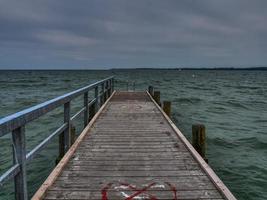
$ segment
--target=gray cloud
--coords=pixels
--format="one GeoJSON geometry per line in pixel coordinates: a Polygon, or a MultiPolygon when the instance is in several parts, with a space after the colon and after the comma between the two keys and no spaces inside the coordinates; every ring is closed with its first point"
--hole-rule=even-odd
{"type": "Polygon", "coordinates": [[[51,0],[41,1],[32,0],[28,1],[2,0],[0,4],[0,68],[82,68],[134,67],[168,67],[172,66],[193,67],[204,66],[208,67],[221,66],[261,66],[267,64],[267,28],[266,24],[267,18],[267,1],[263,0],[200,0],[183,0],[179,1],[173,0],[137,0],[133,1],[117,0],[86,0],[74,1],[70,0],[58,1],[51,0]]]}

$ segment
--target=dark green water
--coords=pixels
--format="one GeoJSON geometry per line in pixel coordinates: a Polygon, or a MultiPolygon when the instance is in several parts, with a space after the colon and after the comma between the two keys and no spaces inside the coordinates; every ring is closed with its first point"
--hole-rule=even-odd
{"type": "MultiPolygon", "coordinates": [[[[116,89],[125,90],[128,82],[135,82],[136,90],[145,90],[148,85],[154,85],[157,89],[161,90],[162,98],[172,101],[173,119],[176,124],[189,140],[191,139],[191,124],[200,122],[206,125],[208,137],[208,157],[210,165],[238,199],[247,200],[267,200],[267,71],[166,71],[147,70],[117,71],[0,71],[0,118],[7,115],[50,99],[111,75],[116,75],[116,89]]],[[[53,168],[57,154],[57,138],[45,150],[40,153],[39,157],[27,164],[28,182],[30,197],[34,193],[53,168]]],[[[27,149],[30,150],[60,125],[63,120],[63,109],[60,108],[26,126],[27,140],[27,149]]],[[[10,135],[0,138],[0,172],[1,174],[12,164],[11,142],[10,135]]],[[[9,183],[0,188],[0,199],[13,199],[13,184],[9,183]]],[[[82,106],[82,98],[78,98],[72,105],[72,114],[82,106]]],[[[81,124],[78,119],[76,123],[77,128],[81,124]]]]}

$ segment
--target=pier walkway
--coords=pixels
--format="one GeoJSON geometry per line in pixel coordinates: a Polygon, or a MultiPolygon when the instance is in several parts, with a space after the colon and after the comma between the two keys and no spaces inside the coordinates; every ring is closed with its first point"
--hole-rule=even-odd
{"type": "Polygon", "coordinates": [[[218,199],[236,199],[227,188],[186,139],[179,130],[155,102],[147,92],[113,92],[109,98],[102,106],[61,160],[53,171],[34,196],[33,199],[68,199],[117,200],[152,199],[150,200],[163,199],[218,199]]]}

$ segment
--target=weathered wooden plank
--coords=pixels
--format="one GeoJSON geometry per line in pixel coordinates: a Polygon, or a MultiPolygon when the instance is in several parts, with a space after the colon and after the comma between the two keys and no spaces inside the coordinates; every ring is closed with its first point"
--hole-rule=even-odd
{"type": "MultiPolygon", "coordinates": [[[[132,150],[149,150],[154,151],[152,150],[158,151],[168,150],[166,149],[176,150],[177,149],[176,144],[158,145],[160,144],[154,145],[134,145],[136,146],[132,145],[130,146],[126,144],[96,144],[92,143],[91,145],[89,144],[84,144],[80,146],[80,149],[89,150],[94,150],[98,151],[97,150],[101,151],[103,149],[117,150],[124,151],[125,149],[132,150]]],[[[181,149],[183,149],[183,147],[178,147],[181,149]]]]}
{"type": "MultiPolygon", "coordinates": [[[[82,191],[56,191],[50,190],[47,195],[45,199],[85,199],[98,200],[102,198],[102,196],[101,191],[94,191],[96,192],[86,190],[82,191]]],[[[186,199],[221,199],[221,195],[219,194],[217,190],[209,190],[205,189],[207,190],[193,190],[177,191],[177,195],[179,199],[179,200],[186,199]]],[[[126,191],[110,191],[108,194],[108,199],[111,200],[125,199],[135,193],[136,192],[130,191],[127,195],[126,191]]],[[[173,194],[170,190],[168,191],[164,190],[166,191],[153,191],[152,195],[158,198],[158,199],[167,200],[173,199],[173,194]]],[[[141,194],[143,195],[139,195],[140,199],[147,199],[150,197],[145,194],[141,194]]]]}
{"type": "MultiPolygon", "coordinates": [[[[85,191],[85,190],[97,192],[101,191],[101,189],[105,187],[107,183],[105,184],[101,184],[89,183],[85,184],[69,183],[61,182],[61,184],[55,184],[55,186],[50,190],[57,191],[85,191]]],[[[199,188],[196,190],[214,190],[214,186],[209,182],[193,182],[195,183],[190,182],[188,183],[180,183],[176,185],[172,184],[178,191],[190,190],[193,191],[197,189],[195,188],[199,188]]],[[[142,188],[146,187],[149,184],[135,183],[137,184],[130,183],[133,185],[137,185],[142,188]]],[[[152,188],[154,189],[149,191],[162,191],[162,189],[160,188],[152,188]]],[[[126,191],[132,191],[132,190],[127,188],[123,190],[126,191]]],[[[109,190],[112,191],[117,190],[113,188],[109,190]]]]}
{"type": "Polygon", "coordinates": [[[162,164],[154,165],[148,165],[150,164],[144,165],[142,162],[139,166],[138,164],[132,165],[115,165],[117,164],[111,165],[91,165],[87,163],[87,165],[82,165],[78,164],[76,165],[74,164],[71,166],[66,167],[65,170],[76,171],[102,170],[103,171],[148,171],[152,170],[153,171],[163,171],[161,170],[168,171],[188,170],[194,170],[199,169],[199,165],[196,164],[188,166],[186,165],[166,165],[162,164]]]}
{"type": "Polygon", "coordinates": [[[191,185],[187,187],[190,187],[196,189],[200,185],[204,186],[204,185],[210,188],[211,188],[213,184],[210,181],[207,177],[208,176],[180,176],[179,178],[177,177],[170,177],[166,178],[162,177],[131,177],[129,178],[123,177],[119,180],[115,177],[84,177],[80,178],[74,177],[59,177],[59,179],[55,182],[54,186],[60,187],[60,186],[64,187],[68,187],[72,185],[78,185],[82,187],[86,187],[90,186],[93,188],[98,188],[98,187],[108,183],[114,183],[118,182],[127,183],[134,185],[142,186],[153,182],[162,183],[169,182],[176,186],[177,189],[184,186],[185,185],[191,185]]]}
{"type": "Polygon", "coordinates": [[[153,170],[147,171],[113,171],[112,173],[105,171],[100,171],[102,170],[96,171],[98,170],[90,171],[86,171],[88,172],[82,171],[72,171],[64,170],[61,175],[62,176],[66,176],[71,177],[69,176],[82,177],[106,177],[110,176],[115,177],[135,177],[150,176],[165,177],[169,177],[178,176],[176,177],[183,176],[196,176],[203,175],[203,172],[200,170],[190,170],[170,171],[151,171],[153,170]]]}
{"type": "MultiPolygon", "coordinates": [[[[177,148],[174,148],[170,147],[165,149],[161,148],[141,148],[137,149],[133,148],[113,148],[107,147],[109,148],[103,148],[100,146],[96,147],[86,148],[81,148],[80,150],[85,152],[86,151],[95,152],[106,153],[104,152],[117,153],[131,153],[135,152],[142,153],[160,153],[164,155],[164,153],[173,153],[171,152],[177,153],[177,148]]],[[[181,149],[183,150],[182,152],[180,148],[179,151],[180,152],[189,153],[185,150],[187,149],[181,149]]],[[[120,147],[122,147],[121,145],[120,147]]]]}
{"type": "Polygon", "coordinates": [[[207,182],[211,183],[209,178],[204,175],[200,175],[202,176],[182,176],[176,177],[178,176],[168,177],[159,177],[155,176],[151,177],[147,176],[141,177],[120,177],[119,181],[117,177],[65,177],[59,176],[55,184],[59,183],[58,182],[62,183],[77,184],[77,183],[84,184],[106,184],[112,182],[123,182],[128,183],[135,184],[139,183],[139,185],[147,183],[156,182],[168,182],[168,181],[174,184],[188,183],[201,182],[205,183],[207,182]]]}
{"type": "Polygon", "coordinates": [[[191,155],[187,152],[167,152],[163,154],[162,153],[154,152],[119,152],[121,153],[105,152],[104,154],[100,152],[83,152],[79,153],[77,152],[74,158],[75,159],[84,159],[88,157],[101,157],[102,159],[107,157],[111,157],[116,158],[114,157],[123,158],[129,158],[131,159],[135,157],[138,158],[142,158],[140,157],[147,158],[151,158],[156,157],[160,159],[161,158],[179,158],[177,157],[186,158],[191,158],[191,155]]]}
{"type": "Polygon", "coordinates": [[[140,163],[144,164],[145,165],[159,164],[163,164],[163,165],[167,163],[170,164],[176,164],[178,165],[182,163],[183,164],[190,167],[190,166],[195,164],[194,160],[192,159],[184,159],[179,161],[178,159],[174,160],[175,159],[145,159],[141,160],[140,157],[138,160],[120,159],[121,160],[111,158],[107,159],[109,158],[104,159],[104,160],[100,158],[96,159],[97,158],[90,158],[90,160],[83,161],[77,160],[71,160],[69,161],[69,165],[110,165],[108,164],[115,165],[121,165],[119,166],[126,165],[137,165],[135,164],[141,165],[140,163]]]}

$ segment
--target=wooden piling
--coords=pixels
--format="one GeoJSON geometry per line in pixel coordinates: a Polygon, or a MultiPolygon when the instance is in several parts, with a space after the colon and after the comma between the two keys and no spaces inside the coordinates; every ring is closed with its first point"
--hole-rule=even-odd
{"type": "Polygon", "coordinates": [[[171,115],[171,102],[169,101],[163,101],[163,109],[166,114],[170,117],[171,115]]]}
{"type": "Polygon", "coordinates": [[[154,91],[154,93],[153,97],[157,104],[161,106],[160,97],[160,91],[154,91]]]}
{"type": "Polygon", "coordinates": [[[192,144],[193,146],[200,155],[207,161],[205,153],[206,153],[206,139],[205,126],[201,124],[195,124],[193,125],[192,126],[192,144]]]}
{"type": "Polygon", "coordinates": [[[149,86],[148,89],[149,94],[153,97],[154,95],[154,87],[153,86],[149,86]]]}

